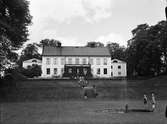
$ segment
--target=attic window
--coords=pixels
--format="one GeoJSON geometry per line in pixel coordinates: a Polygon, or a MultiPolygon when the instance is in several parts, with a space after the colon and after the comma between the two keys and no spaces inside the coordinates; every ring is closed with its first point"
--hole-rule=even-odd
{"type": "Polygon", "coordinates": [[[113,63],[118,63],[118,61],[116,60],[114,60],[113,63]]]}
{"type": "Polygon", "coordinates": [[[32,62],[37,62],[37,60],[32,60],[32,62]]]}

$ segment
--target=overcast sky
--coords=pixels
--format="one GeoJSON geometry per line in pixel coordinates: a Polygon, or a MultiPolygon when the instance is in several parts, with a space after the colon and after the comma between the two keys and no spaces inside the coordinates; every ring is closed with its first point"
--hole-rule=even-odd
{"type": "Polygon", "coordinates": [[[30,34],[28,43],[34,42],[38,42],[43,39],[47,38],[60,40],[64,46],[76,46],[85,45],[89,41],[99,41],[105,44],[110,41],[111,42],[116,42],[122,45],[126,46],[127,42],[131,37],[131,30],[135,28],[138,24],[148,23],[149,25],[153,25],[160,21],[165,19],[165,15],[164,11],[165,5],[165,0],[106,0],[30,0],[30,12],[33,17],[32,22],[34,23],[29,27],[30,31],[30,34]]]}

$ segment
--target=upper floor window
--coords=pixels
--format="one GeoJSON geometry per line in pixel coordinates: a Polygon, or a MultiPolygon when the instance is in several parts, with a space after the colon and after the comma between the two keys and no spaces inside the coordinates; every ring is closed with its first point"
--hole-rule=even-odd
{"type": "Polygon", "coordinates": [[[63,58],[61,58],[61,65],[64,65],[65,63],[65,59],[63,58]]]}
{"type": "Polygon", "coordinates": [[[57,65],[58,64],[57,60],[58,62],[57,58],[54,58],[54,63],[53,61],[54,65],[57,65]]]}
{"type": "Polygon", "coordinates": [[[89,62],[92,66],[93,64],[93,58],[90,58],[90,62],[89,62]]]}
{"type": "Polygon", "coordinates": [[[96,58],[96,65],[100,65],[100,58],[96,58]]]}
{"type": "Polygon", "coordinates": [[[49,65],[50,65],[50,58],[46,58],[46,64],[49,65]]]}
{"type": "Polygon", "coordinates": [[[121,66],[119,64],[118,69],[121,69],[121,66]]]}
{"type": "Polygon", "coordinates": [[[103,63],[103,65],[107,65],[107,58],[104,58],[103,63]]]}
{"type": "Polygon", "coordinates": [[[82,61],[83,64],[87,64],[86,58],[83,58],[82,61]]]}
{"type": "Polygon", "coordinates": [[[72,64],[72,58],[68,58],[68,64],[72,64]]]}
{"type": "Polygon", "coordinates": [[[75,60],[75,64],[79,64],[79,58],[76,58],[75,60]]]}

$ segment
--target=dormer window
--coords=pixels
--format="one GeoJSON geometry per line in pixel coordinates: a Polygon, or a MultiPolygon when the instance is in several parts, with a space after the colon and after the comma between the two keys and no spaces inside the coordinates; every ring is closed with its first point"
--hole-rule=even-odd
{"type": "Polygon", "coordinates": [[[38,60],[33,60],[31,61],[36,63],[37,61],[38,60]]]}
{"type": "Polygon", "coordinates": [[[114,60],[113,63],[118,63],[118,61],[116,60],[114,60]]]}

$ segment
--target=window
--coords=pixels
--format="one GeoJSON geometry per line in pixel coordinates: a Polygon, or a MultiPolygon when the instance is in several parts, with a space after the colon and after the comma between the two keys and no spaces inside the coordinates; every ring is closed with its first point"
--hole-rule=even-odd
{"type": "Polygon", "coordinates": [[[89,64],[93,65],[93,58],[90,58],[90,60],[89,64]]]}
{"type": "Polygon", "coordinates": [[[50,73],[50,68],[47,68],[46,70],[46,74],[49,75],[50,73]]]}
{"type": "Polygon", "coordinates": [[[33,60],[31,61],[36,63],[37,61],[38,60],[33,60]]]}
{"type": "Polygon", "coordinates": [[[57,65],[57,58],[54,58],[54,63],[53,61],[54,65],[57,65]]]}
{"type": "Polygon", "coordinates": [[[119,64],[118,69],[121,69],[121,66],[119,64]]]}
{"type": "Polygon", "coordinates": [[[107,65],[107,58],[104,58],[103,63],[103,65],[107,65]]]}
{"type": "Polygon", "coordinates": [[[49,65],[50,65],[50,58],[46,58],[46,64],[49,65]]]}
{"type": "Polygon", "coordinates": [[[64,72],[64,68],[61,68],[61,74],[65,73],[64,72]]]}
{"type": "Polygon", "coordinates": [[[32,64],[33,67],[38,65],[36,64],[32,64]]]}
{"type": "Polygon", "coordinates": [[[68,71],[68,73],[72,73],[72,68],[69,68],[68,71]]]}
{"type": "Polygon", "coordinates": [[[88,74],[87,73],[87,69],[85,67],[83,70],[84,75],[88,74]]]}
{"type": "Polygon", "coordinates": [[[76,58],[75,60],[75,64],[79,64],[79,58],[76,58]]]}
{"type": "Polygon", "coordinates": [[[72,64],[72,58],[68,58],[68,64],[72,64]]]}
{"type": "Polygon", "coordinates": [[[78,75],[80,72],[79,68],[78,67],[76,71],[78,75]]]}
{"type": "Polygon", "coordinates": [[[83,64],[87,64],[86,58],[83,58],[82,61],[83,64]]]}
{"type": "Polygon", "coordinates": [[[113,72],[111,72],[111,76],[113,76],[113,72]]]}
{"type": "Polygon", "coordinates": [[[96,65],[100,65],[100,58],[96,58],[96,65]]]}
{"type": "Polygon", "coordinates": [[[100,68],[97,69],[97,74],[100,74],[100,68]]]}
{"type": "Polygon", "coordinates": [[[26,67],[29,69],[32,67],[29,65],[26,67]]]}
{"type": "Polygon", "coordinates": [[[57,68],[54,68],[54,75],[57,75],[57,68]]]}
{"type": "Polygon", "coordinates": [[[65,59],[63,58],[61,58],[61,65],[64,65],[65,63],[65,59]]]}
{"type": "Polygon", "coordinates": [[[118,72],[118,75],[121,75],[121,72],[118,72]]]}
{"type": "Polygon", "coordinates": [[[104,68],[104,74],[107,74],[107,68],[104,68]]]}
{"type": "Polygon", "coordinates": [[[113,66],[111,66],[111,69],[113,69],[113,66]]]}

